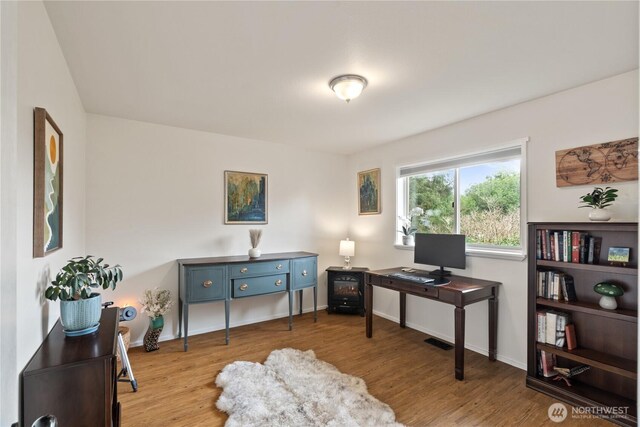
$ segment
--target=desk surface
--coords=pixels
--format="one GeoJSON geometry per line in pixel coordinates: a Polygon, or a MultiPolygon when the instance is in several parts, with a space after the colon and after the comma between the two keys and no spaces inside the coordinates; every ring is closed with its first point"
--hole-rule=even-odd
{"type": "MultiPolygon", "coordinates": [[[[494,287],[501,284],[500,282],[478,279],[462,276],[453,275],[446,278],[452,281],[446,285],[436,286],[440,290],[444,290],[463,293],[470,292],[483,288],[490,287],[494,287]]],[[[402,271],[403,267],[396,267],[387,269],[371,271],[368,274],[385,277],[392,273],[415,274],[419,276],[428,276],[430,272],[428,271],[414,269],[414,273],[406,273],[402,271]]],[[[401,281],[407,284],[414,284],[417,286],[426,286],[415,282],[403,281],[396,277],[388,277],[388,279],[395,281],[401,281]]],[[[429,286],[433,285],[425,284],[429,286]]]]}

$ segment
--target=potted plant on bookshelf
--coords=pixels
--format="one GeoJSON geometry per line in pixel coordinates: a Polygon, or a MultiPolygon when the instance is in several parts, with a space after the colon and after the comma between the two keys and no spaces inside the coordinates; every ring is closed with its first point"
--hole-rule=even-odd
{"type": "Polygon", "coordinates": [[[592,221],[607,221],[611,219],[611,216],[608,210],[604,209],[613,204],[614,200],[619,196],[617,194],[618,190],[610,187],[601,188],[596,186],[592,192],[582,196],[580,198],[584,205],[579,207],[588,207],[593,208],[589,214],[589,219],[592,221]]]}
{"type": "Polygon", "coordinates": [[[96,258],[90,255],[83,257],[74,257],[57,273],[56,277],[45,290],[45,298],[54,301],[60,299],[60,317],[66,336],[79,336],[94,332],[98,329],[101,312],[101,295],[91,290],[99,288],[108,289],[115,289],[117,284],[124,277],[120,265],[110,266],[103,263],[103,258],[96,258]]]}
{"type": "Polygon", "coordinates": [[[423,209],[419,207],[415,207],[410,210],[408,215],[405,217],[400,216],[401,229],[397,230],[402,234],[402,245],[412,245],[414,241],[414,236],[417,231],[417,227],[413,224],[425,213],[423,209]]]}

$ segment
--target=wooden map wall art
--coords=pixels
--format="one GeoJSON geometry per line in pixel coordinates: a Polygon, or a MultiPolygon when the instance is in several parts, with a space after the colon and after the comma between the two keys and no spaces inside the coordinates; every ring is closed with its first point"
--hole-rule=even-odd
{"type": "Polygon", "coordinates": [[[560,187],[593,184],[607,184],[616,182],[638,180],[638,137],[556,151],[556,186],[560,187]]]}

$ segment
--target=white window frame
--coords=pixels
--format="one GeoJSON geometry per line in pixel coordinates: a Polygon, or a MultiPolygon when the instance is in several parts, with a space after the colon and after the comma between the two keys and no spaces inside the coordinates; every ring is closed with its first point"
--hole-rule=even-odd
{"type": "MultiPolygon", "coordinates": [[[[467,244],[466,251],[467,256],[508,259],[521,261],[526,258],[527,240],[527,220],[526,216],[527,210],[527,194],[526,190],[527,170],[527,145],[529,138],[525,137],[496,146],[489,147],[481,151],[461,155],[408,165],[401,165],[396,168],[397,200],[396,230],[401,228],[399,218],[406,216],[407,201],[409,196],[409,186],[407,177],[401,176],[401,169],[416,168],[443,165],[442,170],[455,169],[454,184],[456,189],[455,194],[455,219],[456,229],[459,230],[460,224],[460,199],[461,195],[458,189],[460,167],[472,165],[474,158],[483,158],[478,164],[491,162],[491,153],[495,153],[498,158],[500,152],[511,149],[520,148],[520,247],[508,247],[491,245],[467,244]]],[[[394,245],[397,249],[406,250],[414,250],[414,246],[401,244],[401,233],[396,231],[394,245]]]]}

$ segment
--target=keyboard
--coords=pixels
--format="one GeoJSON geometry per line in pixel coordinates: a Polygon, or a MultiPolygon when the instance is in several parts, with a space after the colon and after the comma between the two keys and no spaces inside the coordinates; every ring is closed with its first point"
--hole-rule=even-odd
{"type": "Polygon", "coordinates": [[[434,279],[426,277],[409,274],[398,272],[394,273],[391,273],[387,275],[390,277],[408,281],[416,283],[425,284],[434,282],[434,279]]]}

